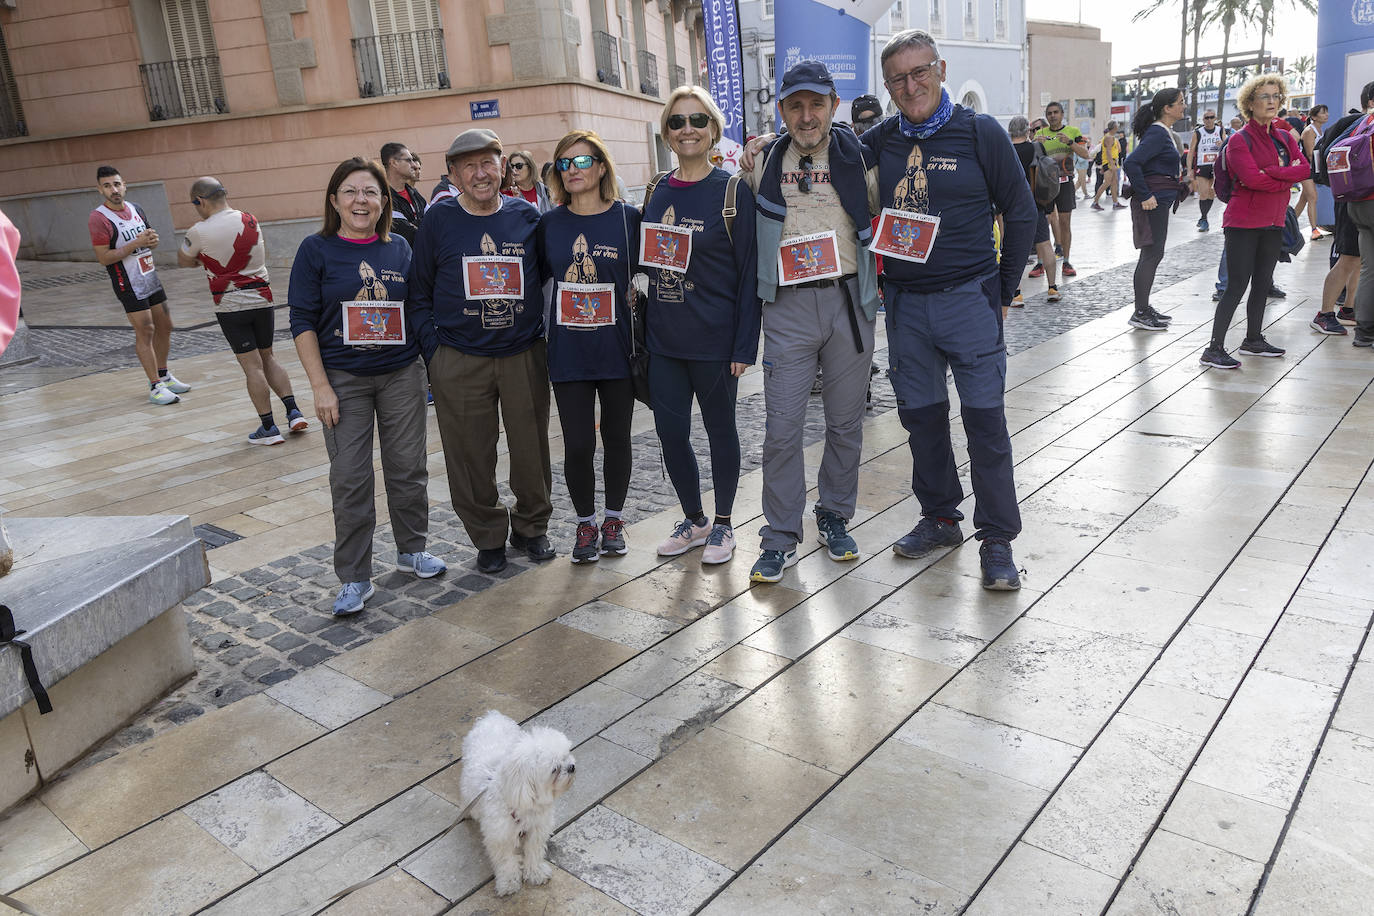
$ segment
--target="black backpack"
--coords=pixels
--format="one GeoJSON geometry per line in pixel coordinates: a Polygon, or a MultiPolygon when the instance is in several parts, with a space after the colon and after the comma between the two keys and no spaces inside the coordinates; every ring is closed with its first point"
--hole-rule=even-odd
{"type": "Polygon", "coordinates": [[[1035,171],[1031,187],[1034,199],[1042,209],[1050,206],[1058,197],[1060,186],[1059,177],[1061,173],[1061,163],[1046,152],[1042,143],[1036,140],[1033,145],[1032,167],[1035,171]]]}

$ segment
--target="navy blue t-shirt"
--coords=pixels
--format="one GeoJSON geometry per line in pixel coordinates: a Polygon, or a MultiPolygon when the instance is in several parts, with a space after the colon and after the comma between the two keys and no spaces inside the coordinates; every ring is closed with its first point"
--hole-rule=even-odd
{"type": "Polygon", "coordinates": [[[417,234],[411,278],[412,311],[421,349],[427,363],[441,344],[471,355],[494,358],[515,355],[531,348],[544,334],[544,314],[534,238],[539,212],[524,199],[501,196],[499,210],[483,217],[468,213],[455,198],[429,206],[417,234]],[[522,298],[468,299],[464,283],[464,257],[498,256],[520,258],[524,289],[522,298]]]}
{"type": "Polygon", "coordinates": [[[883,276],[925,292],[935,292],[1000,272],[1001,305],[1010,302],[1032,243],[1036,211],[1024,168],[1005,131],[989,118],[974,137],[978,122],[972,111],[957,104],[949,121],[925,141],[906,137],[898,130],[896,114],[863,134],[863,142],[879,154],[879,187],[881,206],[939,216],[941,221],[927,262],[923,264],[892,257],[883,258],[883,276]],[[994,208],[1004,216],[1003,258],[999,269],[993,238],[994,208]]]}
{"type": "Polygon", "coordinates": [[[335,236],[310,235],[302,241],[294,258],[288,290],[290,324],[293,338],[308,330],[317,333],[323,366],[357,375],[380,375],[404,368],[420,355],[411,303],[406,303],[407,344],[399,345],[350,346],[343,342],[343,301],[406,301],[412,250],[403,238],[393,234],[390,241],[355,242],[335,236]]]}
{"type": "Polygon", "coordinates": [[[1171,129],[1156,121],[1148,127],[1138,141],[1137,147],[1124,161],[1125,171],[1141,201],[1154,195],[1159,203],[1171,204],[1178,194],[1176,185],[1150,192],[1147,179],[1152,175],[1177,178],[1180,173],[1179,154],[1172,138],[1171,129]]]}
{"type": "Polygon", "coordinates": [[[553,280],[548,337],[548,372],[553,383],[576,381],[626,378],[630,376],[631,325],[626,302],[630,274],[637,271],[640,213],[617,200],[603,213],[589,216],[576,214],[563,205],[542,215],[536,234],[541,280],[553,280]],[[614,285],[614,323],[595,326],[579,325],[560,319],[559,283],[614,285]]]}
{"type": "Polygon", "coordinates": [[[660,181],[644,207],[643,221],[676,225],[692,231],[690,260],[685,274],[656,268],[645,268],[650,278],[646,323],[648,352],[685,360],[729,361],[751,364],[756,360],[762,312],[757,292],[757,242],[755,234],[756,215],[753,194],[742,181],[737,185],[736,214],[729,237],[726,233],[722,211],[729,174],[717,167],[706,178],[691,184],[675,185],[669,176],[660,181]]]}

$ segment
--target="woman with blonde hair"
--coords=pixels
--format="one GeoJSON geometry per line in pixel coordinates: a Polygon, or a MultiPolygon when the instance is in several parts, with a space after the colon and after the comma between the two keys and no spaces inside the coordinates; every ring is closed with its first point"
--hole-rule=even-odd
{"type": "Polygon", "coordinates": [[[1225,351],[1224,338],[1242,294],[1249,285],[1246,335],[1239,349],[1240,354],[1264,357],[1283,357],[1285,350],[1267,343],[1262,333],[1266,296],[1271,287],[1273,270],[1280,254],[1284,223],[1292,186],[1310,176],[1310,168],[1291,129],[1276,115],[1288,93],[1284,78],[1272,73],[1251,78],[1240,90],[1236,103],[1246,125],[1227,140],[1224,156],[1234,186],[1223,216],[1228,283],[1215,312],[1210,344],[1201,356],[1202,365],[1233,370],[1242,364],[1225,351]]]}
{"type": "Polygon", "coordinates": [[[550,180],[557,198],[567,202],[542,215],[536,231],[541,279],[554,282],[548,331],[548,370],[563,432],[566,482],[578,518],[571,563],[593,563],[603,555],[623,555],[627,552],[622,515],[632,470],[631,431],[634,397],[630,366],[632,332],[629,295],[631,273],[637,272],[640,213],[617,199],[615,164],[603,140],[593,131],[573,130],[557,143],[550,180]],[[596,523],[596,480],[594,464],[598,424],[597,403],[603,452],[604,516],[599,529],[596,523]]]}
{"type": "Polygon", "coordinates": [[[508,160],[508,166],[511,172],[513,196],[521,196],[537,208],[540,214],[546,213],[557,205],[551,200],[549,189],[540,178],[531,152],[523,150],[510,153],[508,160]]]}
{"type": "Polygon", "coordinates": [[[659,555],[674,557],[702,545],[702,563],[713,564],[729,561],[736,545],[730,518],[739,478],[741,455],[735,413],[739,376],[756,360],[762,313],[757,292],[757,251],[754,196],[747,186],[710,162],[710,151],[721,139],[726,119],[707,91],[698,86],[683,86],[672,91],[661,112],[661,131],[679,165],[646,191],[643,222],[667,227],[654,230],[654,246],[640,257],[650,276],[646,321],[649,373],[656,429],[662,445],[663,458],[685,516],[658,548],[659,555]],[[709,519],[703,511],[699,470],[691,435],[692,403],[695,397],[710,446],[716,517],[709,519]]]}

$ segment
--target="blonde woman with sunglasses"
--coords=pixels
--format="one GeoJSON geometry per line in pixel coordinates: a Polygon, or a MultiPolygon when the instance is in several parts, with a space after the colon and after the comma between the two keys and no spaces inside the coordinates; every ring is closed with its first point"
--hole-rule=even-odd
{"type": "Polygon", "coordinates": [[[525,149],[511,154],[509,158],[509,167],[511,171],[513,196],[520,196],[536,207],[540,215],[548,212],[556,206],[551,199],[549,188],[539,178],[532,154],[525,149]]]}

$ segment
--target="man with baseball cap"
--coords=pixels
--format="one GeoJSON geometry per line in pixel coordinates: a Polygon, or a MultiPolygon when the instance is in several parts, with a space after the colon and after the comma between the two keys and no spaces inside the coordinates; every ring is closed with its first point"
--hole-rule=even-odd
{"type": "Polygon", "coordinates": [[[506,567],[505,540],[535,561],[554,557],[546,532],[551,512],[551,470],[548,430],[550,399],[544,336],[544,312],[535,245],[538,211],[522,198],[502,196],[500,189],[506,163],[499,138],[490,130],[472,127],[456,137],[444,156],[450,181],[461,196],[431,204],[416,236],[409,300],[416,332],[429,372],[453,505],[478,552],[477,568],[491,574],[506,567]],[[517,502],[511,511],[501,501],[496,479],[498,436],[503,425],[508,446],[509,484],[517,502]]]}
{"type": "Polygon", "coordinates": [[[865,131],[878,123],[883,117],[883,109],[877,98],[872,95],[861,95],[851,103],[851,123],[856,134],[862,135],[865,131]]]}
{"type": "Polygon", "coordinates": [[[878,305],[875,259],[867,249],[878,201],[875,161],[852,131],[832,125],[839,101],[831,75],[822,62],[803,59],[783,75],[777,108],[788,130],[754,157],[745,177],[757,195],[758,293],[763,303],[766,428],[763,452],[763,511],[768,523],[762,530],[762,554],[750,573],[753,582],[777,582],[797,558],[807,491],[803,442],[807,403],[818,366],[821,370],[826,439],[814,509],[819,535],[833,561],[857,560],[861,550],[846,529],[856,507],[863,421],[878,305]]]}

